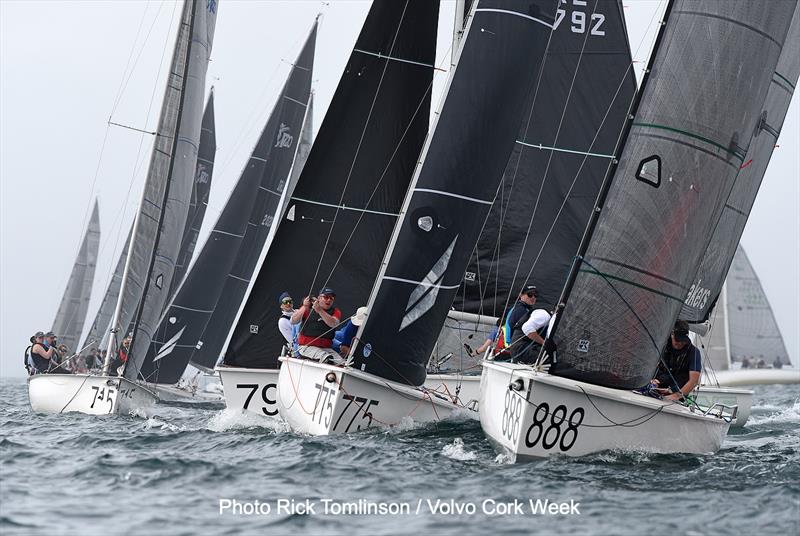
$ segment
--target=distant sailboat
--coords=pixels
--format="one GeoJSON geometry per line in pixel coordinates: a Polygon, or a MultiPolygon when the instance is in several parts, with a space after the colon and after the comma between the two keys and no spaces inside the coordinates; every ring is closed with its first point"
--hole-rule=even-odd
{"type": "Polygon", "coordinates": [[[481,426],[492,443],[514,460],[555,455],[578,456],[608,449],[633,449],[654,452],[708,453],[718,450],[732,420],[719,405],[705,411],[632,393],[652,378],[667,339],[725,204],[731,185],[742,164],[787,33],[796,2],[758,4],[742,1],[720,3],[677,0],[669,3],[643,82],[634,102],[612,169],[605,181],[561,297],[555,320],[546,338],[558,344],[556,355],[543,354],[535,366],[488,361],[484,363],[480,403],[481,426]]]}
{"type": "Polygon", "coordinates": [[[71,353],[81,350],[77,347],[81,335],[88,310],[90,300],[98,254],[100,238],[99,209],[97,201],[95,201],[90,219],[67,285],[54,321],[52,330],[58,337],[59,344],[65,344],[71,353]]]}
{"type": "Polygon", "coordinates": [[[311,129],[310,118],[311,88],[317,27],[315,22],[251,154],[215,225],[178,293],[162,316],[158,339],[150,346],[142,371],[143,378],[173,396],[179,395],[171,385],[176,384],[190,363],[202,370],[211,371],[219,357],[225,339],[230,330],[261,253],[282,210],[281,199],[287,189],[293,189],[295,182],[294,168],[302,168],[311,129]]]}
{"type": "Polygon", "coordinates": [[[134,225],[116,307],[111,324],[111,335],[102,374],[77,375],[42,374],[29,377],[29,398],[34,411],[58,413],[74,411],[90,414],[120,413],[155,403],[156,395],[137,381],[139,370],[168,293],[185,226],[195,174],[205,80],[214,31],[218,2],[214,0],[189,0],[184,3],[146,182],[134,225]],[[111,375],[112,359],[117,354],[120,343],[119,333],[133,325],[132,340],[127,352],[127,359],[118,371],[119,376],[111,375]]]}

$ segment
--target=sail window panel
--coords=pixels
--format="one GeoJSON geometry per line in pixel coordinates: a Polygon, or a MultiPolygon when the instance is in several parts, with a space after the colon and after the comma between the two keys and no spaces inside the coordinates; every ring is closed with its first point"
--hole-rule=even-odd
{"type": "Polygon", "coordinates": [[[658,156],[652,156],[641,161],[636,174],[637,179],[638,179],[657,188],[661,185],[661,158],[658,156]]]}

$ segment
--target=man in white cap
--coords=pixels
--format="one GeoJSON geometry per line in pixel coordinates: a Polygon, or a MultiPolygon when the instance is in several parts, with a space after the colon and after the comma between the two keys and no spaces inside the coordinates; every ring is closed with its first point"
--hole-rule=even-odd
{"type": "Polygon", "coordinates": [[[332,345],[332,348],[345,358],[349,354],[353,339],[358,331],[358,327],[362,325],[367,315],[367,307],[363,306],[356,311],[356,314],[349,318],[342,328],[336,331],[332,345]]]}

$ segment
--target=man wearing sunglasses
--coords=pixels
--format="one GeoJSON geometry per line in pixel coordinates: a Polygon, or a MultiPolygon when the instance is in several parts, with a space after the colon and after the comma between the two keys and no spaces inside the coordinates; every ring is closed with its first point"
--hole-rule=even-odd
{"type": "Polygon", "coordinates": [[[515,341],[519,340],[522,335],[521,327],[530,316],[536,303],[537,291],[535,285],[528,285],[523,288],[518,300],[508,313],[502,326],[502,334],[499,346],[503,348],[498,348],[498,352],[508,357],[515,352],[515,348],[512,347],[515,341]]]}
{"type": "Polygon", "coordinates": [[[295,311],[293,307],[293,301],[288,292],[283,292],[279,298],[279,302],[281,311],[281,315],[278,320],[278,328],[284,338],[291,347],[294,339],[294,335],[291,320],[292,315],[295,311]]]}
{"type": "Polygon", "coordinates": [[[299,352],[302,356],[322,362],[342,363],[343,361],[340,355],[332,349],[332,345],[336,330],[340,323],[341,317],[341,311],[333,306],[336,295],[332,288],[326,287],[319,290],[317,299],[308,296],[304,299],[302,307],[294,312],[291,318],[291,324],[298,324],[302,322],[298,338],[299,352]]]}

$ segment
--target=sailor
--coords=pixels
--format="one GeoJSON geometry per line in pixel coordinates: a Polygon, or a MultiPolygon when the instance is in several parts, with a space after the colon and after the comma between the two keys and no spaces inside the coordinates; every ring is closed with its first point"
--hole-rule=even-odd
{"type": "Polygon", "coordinates": [[[51,358],[53,358],[55,353],[55,349],[46,345],[45,334],[39,330],[34,336],[34,341],[31,347],[31,356],[36,373],[48,373],[51,365],[51,358]]]}
{"type": "Polygon", "coordinates": [[[288,292],[283,292],[279,298],[279,304],[281,312],[281,315],[278,320],[278,328],[284,338],[290,347],[291,347],[294,341],[296,333],[291,322],[291,317],[295,311],[293,307],[293,300],[288,292]]]}
{"type": "Polygon", "coordinates": [[[465,343],[465,347],[471,357],[475,357],[482,356],[486,351],[490,347],[497,344],[499,334],[500,330],[501,320],[500,318],[496,321],[496,326],[490,331],[485,340],[479,347],[474,350],[472,349],[465,343]]]}
{"type": "Polygon", "coordinates": [[[513,352],[516,349],[511,346],[523,337],[521,330],[522,325],[529,319],[537,298],[537,288],[533,285],[528,285],[523,288],[518,300],[507,314],[501,330],[495,359],[497,359],[499,354],[509,355],[509,351],[513,352]]]}
{"type": "Polygon", "coordinates": [[[701,374],[701,353],[692,343],[689,337],[689,327],[686,321],[678,320],[675,324],[670,338],[663,353],[655,377],[651,382],[660,388],[668,390],[669,394],[663,398],[669,400],[680,400],[693,391],[699,382],[701,374]]]}
{"type": "Polygon", "coordinates": [[[344,358],[349,354],[353,339],[357,333],[358,327],[362,325],[367,315],[367,307],[364,306],[357,309],[356,314],[351,317],[345,322],[341,328],[336,331],[332,344],[332,348],[344,358]]]}
{"type": "Polygon", "coordinates": [[[36,335],[30,337],[29,341],[31,344],[27,346],[24,352],[24,366],[29,375],[32,375],[38,373],[34,365],[31,353],[32,346],[36,341],[36,335]]]}
{"type": "Polygon", "coordinates": [[[538,357],[541,348],[545,343],[546,331],[551,319],[550,313],[544,309],[534,309],[530,314],[527,320],[522,324],[521,329],[522,334],[519,341],[514,345],[513,352],[515,362],[533,364],[538,357]]]}
{"type": "Polygon", "coordinates": [[[333,289],[329,287],[325,287],[319,290],[317,299],[311,296],[305,297],[302,306],[294,312],[291,318],[291,324],[301,324],[298,340],[299,346],[298,351],[302,356],[320,361],[339,364],[343,362],[340,355],[331,348],[335,334],[335,330],[338,326],[341,318],[341,311],[333,305],[336,295],[333,289]]]}

